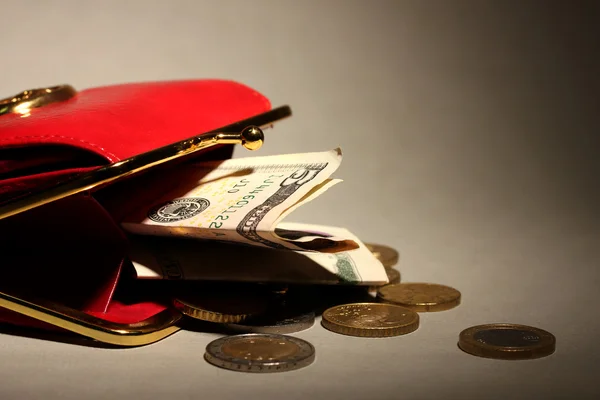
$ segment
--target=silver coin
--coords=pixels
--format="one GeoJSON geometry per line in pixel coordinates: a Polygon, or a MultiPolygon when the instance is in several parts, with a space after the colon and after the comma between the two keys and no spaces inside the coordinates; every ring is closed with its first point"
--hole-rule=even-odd
{"type": "Polygon", "coordinates": [[[283,314],[278,316],[273,317],[269,316],[250,320],[241,324],[226,324],[225,328],[234,332],[247,333],[259,333],[282,334],[286,334],[298,332],[308,329],[314,325],[315,313],[311,311],[312,312],[294,315],[287,315],[283,314]]]}
{"type": "Polygon", "coordinates": [[[290,336],[271,334],[244,334],[221,338],[209,343],[206,348],[205,359],[210,363],[216,366],[234,371],[266,373],[287,371],[301,368],[310,365],[315,359],[315,349],[311,344],[303,340],[290,336]]]}

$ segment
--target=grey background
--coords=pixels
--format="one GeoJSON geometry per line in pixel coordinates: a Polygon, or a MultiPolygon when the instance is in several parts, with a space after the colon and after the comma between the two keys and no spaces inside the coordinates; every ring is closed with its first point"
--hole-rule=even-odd
{"type": "MultiPolygon", "coordinates": [[[[290,216],[290,220],[345,226],[366,241],[391,245],[401,252],[400,270],[404,281],[428,281],[452,285],[463,292],[463,304],[455,310],[422,316],[421,328],[411,335],[388,339],[370,340],[334,335],[317,325],[297,336],[311,341],[317,349],[317,361],[308,368],[283,374],[261,375],[241,374],[213,368],[202,360],[203,349],[216,335],[182,332],[149,347],[125,350],[99,349],[0,333],[0,398],[224,398],[428,399],[433,398],[594,398],[600,393],[597,370],[598,356],[599,215],[598,110],[598,2],[466,1],[95,1],[4,1],[0,2],[1,67],[0,98],[33,87],[72,83],[77,89],[120,82],[218,77],[241,81],[266,94],[275,105],[290,104],[295,114],[268,134],[266,145],[257,155],[327,150],[340,145],[346,157],[336,176],[346,181],[290,216]],[[523,323],[549,330],[558,337],[556,355],[535,361],[511,362],[480,359],[461,352],[456,346],[459,331],[471,325],[493,322],[523,323]]],[[[249,155],[240,149],[235,157],[249,155]]]]}

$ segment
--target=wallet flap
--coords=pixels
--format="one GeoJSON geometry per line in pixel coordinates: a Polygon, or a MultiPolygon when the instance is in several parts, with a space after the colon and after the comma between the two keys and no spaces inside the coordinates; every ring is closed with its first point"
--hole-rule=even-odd
{"type": "Polygon", "coordinates": [[[269,110],[271,106],[269,100],[254,90],[237,82],[222,80],[190,80],[184,81],[132,83],[94,88],[82,90],[69,100],[48,105],[34,110],[25,118],[17,114],[7,114],[0,116],[0,148],[47,145],[71,146],[103,156],[109,162],[116,162],[228,124],[269,110]]]}
{"type": "MultiPolygon", "coordinates": [[[[223,127],[270,110],[270,101],[254,90],[237,82],[222,80],[188,80],[181,81],[133,83],[86,89],[65,100],[52,103],[30,110],[27,114],[9,113],[0,113],[0,204],[40,191],[96,168],[109,165],[114,166],[120,161],[145,156],[159,148],[182,142],[211,130],[223,127]]],[[[214,158],[231,158],[232,145],[220,144],[209,149],[214,158]]],[[[195,153],[193,157],[204,156],[206,149],[195,153]]]]}

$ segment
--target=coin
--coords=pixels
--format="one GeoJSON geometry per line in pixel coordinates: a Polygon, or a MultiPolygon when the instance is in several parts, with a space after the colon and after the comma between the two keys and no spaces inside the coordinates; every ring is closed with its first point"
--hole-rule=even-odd
{"type": "Polygon", "coordinates": [[[387,276],[389,281],[389,284],[393,284],[400,283],[401,278],[401,274],[398,270],[393,268],[388,268],[390,269],[386,269],[387,276]]]}
{"type": "Polygon", "coordinates": [[[461,295],[459,291],[453,288],[443,285],[424,283],[401,283],[399,284],[387,285],[382,287],[378,290],[377,297],[381,301],[402,306],[418,312],[430,312],[447,310],[455,307],[460,304],[461,295]]]}
{"type": "Polygon", "coordinates": [[[380,288],[386,285],[398,283],[400,283],[401,279],[401,275],[399,271],[394,268],[386,268],[386,271],[388,279],[388,283],[383,285],[378,285],[370,286],[368,289],[368,293],[373,296],[376,296],[379,289],[380,288]]]}
{"type": "Polygon", "coordinates": [[[315,356],[315,349],[311,344],[303,340],[290,336],[270,334],[245,334],[221,338],[209,343],[206,348],[205,359],[212,364],[227,369],[246,372],[263,372],[261,373],[287,371],[301,368],[313,363],[315,356]]]}
{"type": "Polygon", "coordinates": [[[390,268],[399,262],[399,253],[394,249],[390,247],[382,245],[367,243],[365,245],[373,254],[386,268],[390,268]]]}
{"type": "Polygon", "coordinates": [[[416,330],[419,325],[419,318],[418,314],[410,310],[396,305],[376,303],[353,303],[332,307],[326,310],[322,316],[322,325],[328,330],[345,335],[365,337],[387,337],[407,334],[416,330]]]}
{"type": "Polygon", "coordinates": [[[238,292],[230,291],[203,290],[196,293],[188,293],[180,294],[173,300],[173,304],[184,314],[193,318],[209,322],[226,323],[238,323],[250,317],[262,314],[267,310],[268,304],[268,298],[257,293],[242,291],[238,292]]]}
{"type": "Polygon", "coordinates": [[[464,330],[460,333],[458,346],[467,353],[481,357],[512,360],[541,358],[554,353],[556,342],[555,336],[544,330],[538,328],[522,325],[502,323],[475,326],[464,330]]]}
{"type": "Polygon", "coordinates": [[[252,318],[240,324],[227,324],[225,328],[232,331],[247,333],[260,333],[285,334],[297,332],[305,330],[311,327],[314,323],[315,313],[311,311],[307,313],[280,313],[275,315],[269,314],[263,317],[252,318]]]}

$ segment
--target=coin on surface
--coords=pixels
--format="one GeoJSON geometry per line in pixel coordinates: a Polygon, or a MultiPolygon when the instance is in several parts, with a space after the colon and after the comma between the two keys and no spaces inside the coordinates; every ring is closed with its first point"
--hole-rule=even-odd
{"type": "Polygon", "coordinates": [[[203,290],[196,293],[188,293],[180,294],[173,300],[173,304],[184,314],[193,318],[209,322],[226,323],[235,323],[240,322],[250,317],[262,314],[268,309],[268,297],[256,293],[240,291],[241,292],[209,290],[203,290]]]}
{"type": "Polygon", "coordinates": [[[206,348],[205,359],[212,364],[227,369],[245,372],[260,372],[265,373],[287,371],[301,368],[313,363],[315,356],[315,349],[311,344],[303,340],[290,336],[270,334],[245,334],[221,338],[209,343],[206,348]]]}
{"type": "Polygon", "coordinates": [[[394,249],[390,247],[382,245],[375,244],[365,243],[365,245],[373,254],[386,268],[390,268],[397,264],[399,260],[399,253],[394,249]]]}
{"type": "Polygon", "coordinates": [[[541,358],[554,353],[556,342],[555,336],[544,330],[533,327],[522,325],[502,323],[475,326],[464,330],[460,333],[458,346],[464,351],[470,354],[482,357],[500,359],[515,360],[541,358]]]}
{"type": "Polygon", "coordinates": [[[305,330],[313,326],[315,317],[315,313],[311,311],[306,313],[287,313],[283,312],[274,314],[268,314],[264,316],[256,318],[251,318],[239,324],[227,324],[225,328],[234,332],[252,333],[288,334],[305,330]]]}
{"type": "Polygon", "coordinates": [[[408,309],[398,306],[390,304],[374,303],[354,303],[332,307],[326,310],[322,316],[322,325],[328,330],[345,335],[365,337],[385,337],[396,336],[410,333],[416,330],[419,326],[419,317],[417,313],[408,309]]]}
{"type": "Polygon", "coordinates": [[[453,288],[443,285],[424,283],[398,283],[400,284],[387,285],[382,287],[378,290],[377,297],[381,301],[402,306],[418,312],[430,312],[447,310],[455,307],[460,304],[461,295],[459,291],[453,288]]]}

